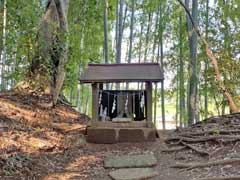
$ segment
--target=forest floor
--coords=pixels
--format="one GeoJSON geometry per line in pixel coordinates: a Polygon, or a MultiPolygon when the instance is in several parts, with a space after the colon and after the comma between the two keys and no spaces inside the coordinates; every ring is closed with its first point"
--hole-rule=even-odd
{"type": "Polygon", "coordinates": [[[0,93],[0,179],[14,179],[18,180],[22,179],[63,180],[71,179],[90,180],[106,180],[110,179],[108,174],[112,169],[104,169],[103,164],[104,158],[113,155],[136,154],[147,154],[152,153],[158,158],[158,163],[155,169],[159,172],[159,176],[152,179],[161,180],[189,180],[194,179],[199,180],[205,177],[214,177],[219,180],[219,176],[225,176],[227,180],[239,178],[240,174],[240,114],[228,115],[221,117],[211,118],[203,122],[186,129],[179,129],[176,131],[159,131],[160,137],[156,142],[136,143],[123,143],[108,145],[90,144],[85,141],[84,131],[89,118],[86,116],[77,112],[68,106],[59,104],[54,109],[48,108],[48,96],[36,97],[32,95],[21,95],[13,93],[0,93]]]}

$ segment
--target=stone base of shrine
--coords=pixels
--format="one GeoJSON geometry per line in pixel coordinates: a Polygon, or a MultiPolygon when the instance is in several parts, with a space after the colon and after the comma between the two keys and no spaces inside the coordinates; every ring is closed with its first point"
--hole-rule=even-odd
{"type": "Polygon", "coordinates": [[[158,136],[156,128],[149,128],[145,127],[135,128],[137,127],[131,128],[120,128],[100,127],[88,127],[87,130],[87,142],[93,143],[104,144],[112,144],[122,142],[144,142],[155,141],[158,136]]]}

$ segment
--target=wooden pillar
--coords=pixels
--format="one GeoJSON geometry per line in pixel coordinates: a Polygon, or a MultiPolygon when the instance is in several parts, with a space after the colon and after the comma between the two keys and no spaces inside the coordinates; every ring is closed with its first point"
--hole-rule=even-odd
{"type": "Polygon", "coordinates": [[[146,82],[146,88],[145,86],[146,90],[146,97],[147,95],[146,99],[147,98],[146,110],[147,114],[146,112],[147,118],[147,127],[152,127],[152,83],[150,82],[146,82]]]}
{"type": "Polygon", "coordinates": [[[165,100],[164,95],[164,79],[161,83],[161,104],[162,118],[162,126],[164,131],[166,128],[165,112],[165,102],[164,98],[165,100]]]}
{"type": "Polygon", "coordinates": [[[92,126],[96,125],[98,120],[99,120],[99,116],[98,112],[99,108],[98,103],[99,99],[98,101],[99,96],[98,98],[99,94],[99,84],[97,83],[93,83],[92,86],[92,126]]]}

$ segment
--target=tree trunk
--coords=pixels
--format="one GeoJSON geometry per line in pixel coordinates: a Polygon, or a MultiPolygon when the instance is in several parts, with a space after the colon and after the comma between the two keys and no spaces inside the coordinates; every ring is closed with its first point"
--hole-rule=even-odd
{"type": "MultiPolygon", "coordinates": [[[[160,14],[160,7],[161,3],[160,1],[156,15],[155,25],[153,35],[153,43],[152,52],[152,56],[151,61],[154,62],[155,62],[155,54],[156,48],[159,43],[158,44],[159,39],[160,31],[161,26],[160,28],[160,21],[159,23],[160,16],[159,18],[160,14]]],[[[156,60],[157,62],[157,59],[156,60]]]]}
{"type": "Polygon", "coordinates": [[[119,16],[118,10],[119,12],[119,0],[116,0],[116,18],[115,33],[115,50],[116,62],[117,60],[117,52],[118,38],[118,24],[119,18],[118,14],[119,16]]]}
{"type": "MultiPolygon", "coordinates": [[[[108,60],[109,55],[108,44],[108,0],[104,0],[104,21],[103,19],[104,23],[104,55],[105,63],[108,64],[109,62],[109,58],[108,60]]],[[[106,89],[109,89],[109,84],[106,84],[106,89]]]]}
{"type": "Polygon", "coordinates": [[[65,76],[65,65],[67,61],[68,57],[69,40],[68,37],[69,32],[68,31],[67,14],[69,2],[69,0],[55,0],[56,2],[58,12],[59,16],[60,23],[59,32],[59,47],[60,47],[58,52],[59,56],[59,62],[56,68],[55,80],[53,88],[53,105],[56,105],[58,98],[62,88],[65,76]]]}
{"type": "MultiPolygon", "coordinates": [[[[142,62],[141,61],[142,53],[142,45],[143,31],[143,23],[141,23],[140,32],[140,37],[138,38],[140,38],[139,42],[138,55],[138,63],[142,62]]],[[[137,89],[139,90],[140,88],[140,84],[138,81],[137,89]]]]}
{"type": "MultiPolygon", "coordinates": [[[[162,22],[163,20],[163,16],[162,18],[163,14],[162,1],[160,1],[160,33],[159,37],[160,49],[160,65],[163,71],[164,74],[164,70],[163,55],[163,26],[162,22]]],[[[164,86],[164,81],[162,81],[161,86],[161,106],[162,122],[163,127],[164,131],[166,129],[165,116],[165,103],[164,86]]]]}
{"type": "Polygon", "coordinates": [[[104,53],[105,63],[108,63],[108,10],[107,12],[108,6],[108,0],[104,0],[104,53]]]}
{"type": "Polygon", "coordinates": [[[122,39],[123,19],[123,0],[120,0],[119,12],[118,19],[118,35],[117,46],[117,50],[116,63],[121,63],[121,51],[122,39]]]}
{"type": "Polygon", "coordinates": [[[49,87],[52,98],[53,105],[56,105],[59,94],[60,94],[65,76],[65,66],[68,56],[68,51],[69,43],[68,34],[67,11],[68,13],[69,0],[49,0],[47,4],[45,14],[43,18],[38,31],[35,55],[32,61],[31,65],[30,80],[36,82],[42,88],[49,87]]]}
{"type": "MultiPolygon", "coordinates": [[[[208,91],[207,78],[208,64],[208,60],[205,61],[204,70],[204,74],[205,72],[204,79],[205,82],[204,83],[204,116],[206,120],[208,117],[208,91]]],[[[205,35],[206,41],[208,38],[208,33],[209,17],[209,0],[206,0],[206,20],[205,35]]]]}
{"type": "Polygon", "coordinates": [[[5,73],[6,69],[6,34],[7,12],[7,0],[4,0],[3,5],[3,32],[2,47],[3,45],[1,56],[1,86],[0,88],[4,90],[6,89],[6,71],[5,73]]]}
{"type": "MultiPolygon", "coordinates": [[[[129,46],[128,62],[129,63],[131,63],[132,55],[133,38],[134,21],[135,5],[135,0],[132,0],[131,9],[131,18],[130,31],[129,46]]],[[[129,85],[127,82],[126,89],[127,90],[129,89],[129,85]]]]}
{"type": "Polygon", "coordinates": [[[130,40],[129,44],[130,42],[129,47],[128,62],[129,63],[131,63],[132,53],[133,39],[133,31],[134,27],[133,29],[134,24],[134,20],[135,6],[135,0],[132,0],[131,11],[131,17],[130,32],[130,40]]]}
{"type": "MultiPolygon", "coordinates": [[[[148,22],[146,35],[145,44],[145,48],[143,57],[144,59],[144,63],[147,62],[147,56],[149,48],[150,31],[150,30],[152,26],[152,20],[153,12],[149,12],[148,15],[148,22]]],[[[143,90],[143,84],[145,83],[141,83],[141,90],[143,90]]]]}
{"type": "Polygon", "coordinates": [[[148,48],[149,45],[150,31],[152,24],[152,19],[153,13],[151,12],[149,12],[148,16],[148,20],[147,33],[146,31],[147,35],[146,33],[145,45],[144,58],[144,62],[147,62],[147,56],[148,50],[149,46],[148,48]]]}
{"type": "MultiPolygon", "coordinates": [[[[79,82],[77,85],[77,90],[76,103],[76,107],[79,112],[80,110],[80,102],[81,104],[80,97],[81,86],[79,82]]],[[[78,74],[80,78],[81,70],[81,64],[79,64],[78,70],[78,74]]]]}
{"type": "MultiPolygon", "coordinates": [[[[188,16],[187,14],[187,24],[190,52],[190,64],[189,68],[190,72],[189,87],[189,94],[188,113],[188,118],[189,124],[193,124],[196,119],[197,113],[197,109],[196,105],[197,101],[197,35],[195,31],[193,31],[193,28],[190,20],[188,16]]],[[[192,0],[192,15],[194,23],[197,24],[198,22],[198,0],[192,0]]],[[[185,0],[186,7],[190,8],[189,7],[189,0],[185,0]]]]}
{"type": "MultiPolygon", "coordinates": [[[[160,7],[160,3],[159,3],[156,20],[155,25],[154,35],[154,39],[152,53],[152,62],[155,62],[155,53],[156,47],[158,44],[157,60],[158,63],[159,61],[159,45],[158,41],[159,39],[158,35],[159,29],[159,19],[160,7]]],[[[156,82],[154,90],[154,113],[153,117],[154,121],[154,125],[157,126],[157,105],[158,101],[157,92],[158,85],[156,82]]]]}
{"type": "MultiPolygon", "coordinates": [[[[119,7],[118,18],[118,27],[117,31],[118,30],[117,41],[116,52],[117,50],[116,57],[116,63],[121,63],[121,47],[122,43],[123,23],[123,0],[120,0],[119,3],[120,3],[119,7]]],[[[119,90],[120,88],[120,84],[118,83],[116,83],[116,89],[119,90]]]]}
{"type": "Polygon", "coordinates": [[[122,25],[122,33],[121,33],[123,37],[124,28],[125,30],[126,21],[127,17],[128,5],[126,4],[125,6],[123,18],[122,25]]]}
{"type": "Polygon", "coordinates": [[[87,93],[85,107],[86,105],[85,109],[84,114],[88,115],[89,109],[89,97],[90,95],[89,94],[90,90],[88,85],[87,88],[87,93]]]}
{"type": "Polygon", "coordinates": [[[176,107],[175,105],[176,109],[175,114],[176,127],[177,127],[179,119],[179,98],[180,100],[179,95],[179,65],[178,63],[176,78],[176,107]]]}
{"type": "Polygon", "coordinates": [[[185,106],[185,96],[184,79],[184,69],[183,52],[183,44],[182,39],[183,41],[182,20],[182,15],[180,15],[179,20],[179,29],[180,27],[179,36],[179,62],[180,60],[179,70],[180,92],[179,91],[180,97],[180,127],[183,127],[185,120],[185,111],[186,113],[185,106]]]}

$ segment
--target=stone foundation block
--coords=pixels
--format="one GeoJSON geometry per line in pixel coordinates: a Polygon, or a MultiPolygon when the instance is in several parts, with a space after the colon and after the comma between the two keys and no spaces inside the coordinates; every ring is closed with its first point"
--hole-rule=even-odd
{"type": "Polygon", "coordinates": [[[87,131],[87,142],[93,143],[104,144],[110,144],[117,143],[117,134],[115,129],[109,129],[105,128],[107,129],[101,128],[88,128],[87,131]]]}

